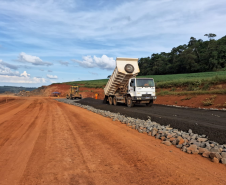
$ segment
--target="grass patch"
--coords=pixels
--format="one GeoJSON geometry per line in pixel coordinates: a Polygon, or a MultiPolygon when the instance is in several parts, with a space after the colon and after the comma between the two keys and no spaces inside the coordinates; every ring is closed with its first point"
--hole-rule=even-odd
{"type": "Polygon", "coordinates": [[[190,96],[188,96],[180,100],[182,101],[186,100],[190,100],[192,97],[190,96]]]}
{"type": "MultiPolygon", "coordinates": [[[[209,89],[210,85],[214,85],[222,83],[226,83],[226,71],[219,71],[217,72],[206,72],[198,73],[180,74],[160,75],[136,76],[138,77],[136,78],[154,78],[156,84],[156,88],[171,88],[172,91],[175,91],[177,87],[187,87],[186,91],[199,91],[200,86],[202,86],[201,90],[205,91],[209,89]]],[[[82,81],[64,82],[64,84],[73,85],[77,85],[81,87],[94,88],[104,88],[104,87],[108,81],[108,79],[100,79],[98,80],[90,80],[82,81]]]]}
{"type": "Polygon", "coordinates": [[[104,88],[104,87],[106,84],[108,80],[109,79],[101,79],[99,80],[95,80],[81,81],[65,82],[64,83],[64,84],[76,86],[90,88],[104,88]]]}
{"type": "Polygon", "coordinates": [[[225,103],[216,105],[216,107],[221,108],[226,108],[226,101],[225,103]]]}

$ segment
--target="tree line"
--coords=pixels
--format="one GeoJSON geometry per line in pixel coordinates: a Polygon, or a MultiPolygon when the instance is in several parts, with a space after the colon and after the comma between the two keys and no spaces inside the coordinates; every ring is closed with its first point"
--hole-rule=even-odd
{"type": "Polygon", "coordinates": [[[172,48],[171,52],[167,53],[165,52],[155,53],[150,56],[152,57],[140,58],[138,62],[140,69],[139,75],[152,75],[169,74],[188,73],[201,72],[221,70],[226,67],[226,35],[218,40],[215,40],[216,34],[210,33],[203,35],[208,37],[208,41],[204,41],[201,39],[198,40],[192,36],[187,44],[181,45],[177,47],[172,48]]]}

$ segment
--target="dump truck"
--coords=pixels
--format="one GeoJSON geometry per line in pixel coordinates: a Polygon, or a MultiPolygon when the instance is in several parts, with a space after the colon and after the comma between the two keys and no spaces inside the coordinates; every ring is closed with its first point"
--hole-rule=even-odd
{"type": "Polygon", "coordinates": [[[82,99],[82,95],[80,94],[79,93],[79,87],[77,86],[71,86],[70,89],[70,94],[67,94],[66,97],[68,99],[74,99],[79,98],[77,99],[82,99]]]}
{"type": "Polygon", "coordinates": [[[116,67],[113,72],[104,89],[105,98],[104,99],[104,103],[108,103],[111,105],[116,105],[119,103],[123,103],[127,104],[128,107],[133,107],[135,103],[136,104],[145,104],[148,106],[152,106],[153,102],[156,98],[155,87],[154,79],[152,78],[136,78],[136,77],[140,71],[138,64],[138,58],[121,58],[117,57],[116,60],[116,67]]]}

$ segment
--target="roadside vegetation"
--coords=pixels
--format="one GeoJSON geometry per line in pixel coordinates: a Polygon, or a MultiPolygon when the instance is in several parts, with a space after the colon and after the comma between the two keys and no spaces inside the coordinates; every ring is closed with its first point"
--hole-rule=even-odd
{"type": "Polygon", "coordinates": [[[207,36],[209,40],[205,41],[191,37],[187,44],[181,45],[175,47],[168,53],[164,52],[151,54],[151,57],[140,58],[138,62],[141,72],[138,74],[142,76],[151,75],[174,74],[193,73],[202,72],[222,70],[225,70],[226,66],[226,36],[223,37],[215,41],[216,34],[210,33],[203,36],[207,36]]]}
{"type": "Polygon", "coordinates": [[[98,80],[95,80],[81,81],[65,82],[64,84],[76,86],[77,85],[81,87],[94,88],[104,88],[104,87],[106,84],[108,80],[109,79],[102,79],[98,80]]]}

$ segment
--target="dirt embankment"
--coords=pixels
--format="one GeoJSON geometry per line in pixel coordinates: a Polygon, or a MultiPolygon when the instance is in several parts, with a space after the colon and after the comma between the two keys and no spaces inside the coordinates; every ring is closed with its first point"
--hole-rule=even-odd
{"type": "Polygon", "coordinates": [[[50,98],[42,98],[25,97],[12,100],[11,102],[0,105],[0,185],[19,184],[127,184],[226,184],[226,169],[224,165],[213,163],[206,159],[198,155],[189,155],[172,146],[165,146],[158,140],[145,134],[141,134],[134,130],[127,127],[119,122],[114,122],[109,118],[104,117],[75,106],[58,102],[50,98]]]}
{"type": "MultiPolygon", "coordinates": [[[[59,98],[60,97],[66,97],[66,95],[70,93],[70,87],[72,86],[65,84],[51,84],[53,85],[45,86],[41,87],[37,92],[35,95],[48,96],[52,96],[52,93],[55,92],[60,92],[59,98]]],[[[93,88],[79,87],[79,93],[82,94],[82,97],[85,98],[89,97],[94,98],[96,93],[97,95],[98,93],[98,99],[103,99],[104,97],[104,93],[102,88],[93,88]]]]}
{"type": "Polygon", "coordinates": [[[209,94],[207,95],[192,95],[180,96],[168,95],[162,96],[158,96],[156,101],[154,102],[155,104],[170,105],[182,106],[194,108],[214,108],[221,109],[226,108],[226,95],[213,94],[209,94]]]}

